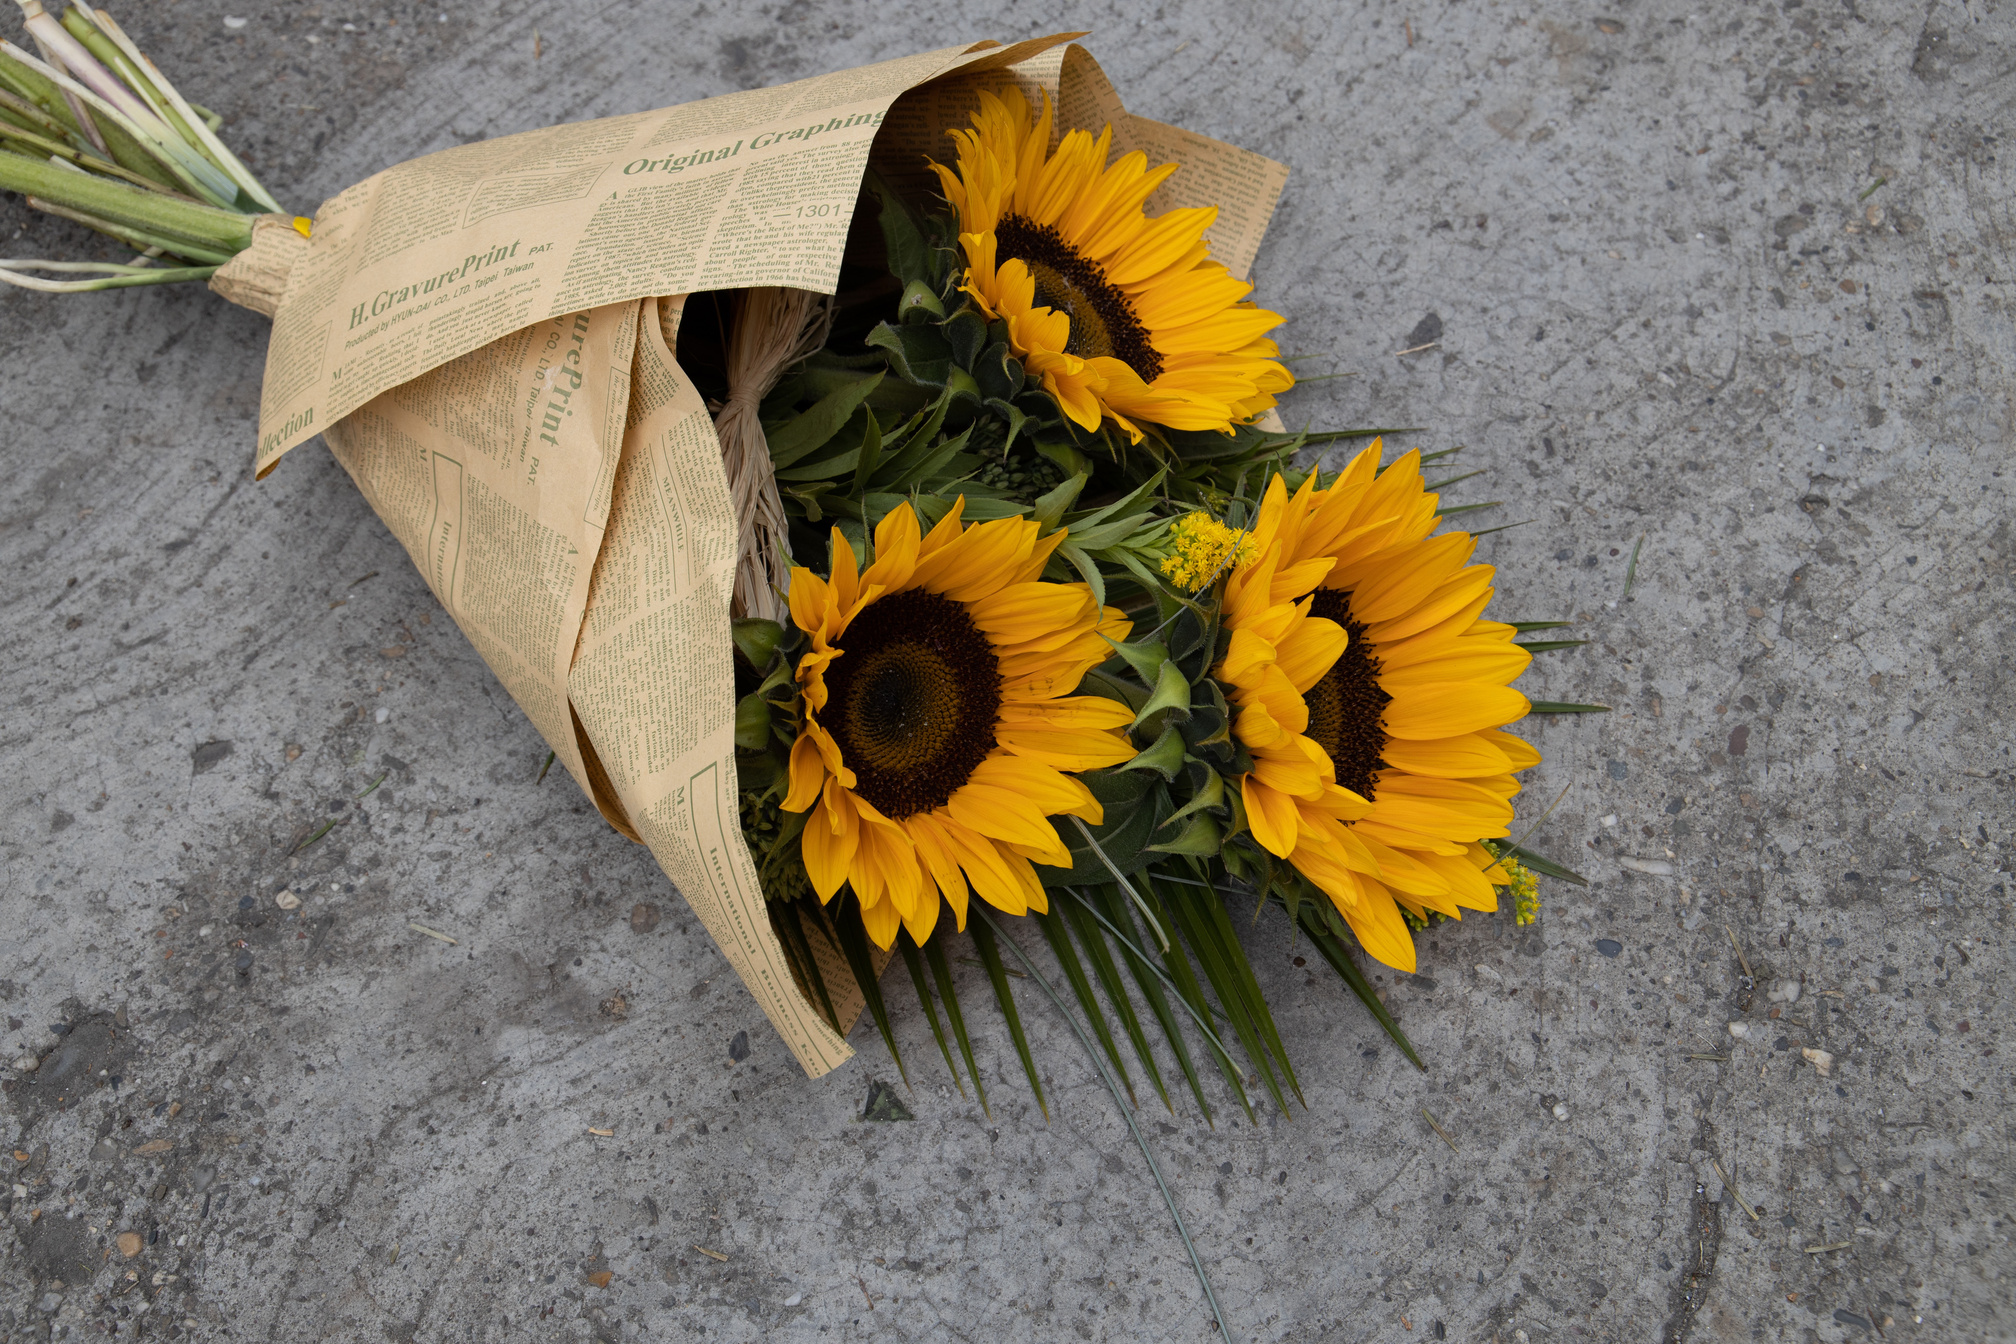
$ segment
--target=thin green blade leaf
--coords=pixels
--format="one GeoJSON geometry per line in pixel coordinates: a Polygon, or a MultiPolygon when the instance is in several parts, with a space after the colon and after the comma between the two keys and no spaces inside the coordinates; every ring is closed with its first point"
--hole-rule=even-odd
{"type": "Polygon", "coordinates": [[[1208,894],[1180,889],[1163,898],[1175,910],[1177,924],[1194,949],[1217,998],[1229,1015],[1243,1049],[1277,1106],[1286,1115],[1288,1111],[1272,1061],[1260,1041],[1229,965],[1226,952],[1200,907],[1200,897],[1208,900],[1208,894]]]}
{"type": "Polygon", "coordinates": [[[1611,706],[1596,704],[1549,701],[1532,701],[1529,713],[1536,714],[1570,714],[1610,712],[1611,706]]]}
{"type": "MultiPolygon", "coordinates": [[[[1163,962],[1179,995],[1189,1007],[1194,1020],[1205,1022],[1209,1007],[1180,939],[1172,938],[1163,953],[1163,962]]],[[[1214,1032],[1206,1035],[1214,1060],[1248,1116],[1249,1122],[1257,1125],[1257,1118],[1244,1085],[1244,1075],[1214,1032]]],[[[1155,913],[1166,922],[1175,919],[1169,907],[1150,881],[1144,881],[1144,886],[1155,913]]],[[[1237,1031],[1242,1025],[1235,1021],[1233,1025],[1237,1031]]]]}
{"type": "Polygon", "coordinates": [[[984,1114],[991,1116],[982,1078],[975,1059],[951,972],[943,950],[941,937],[928,940],[923,950],[954,1035],[984,1114]]]}
{"type": "Polygon", "coordinates": [[[1307,1110],[1306,1102],[1267,1003],[1221,898],[1214,890],[1196,893],[1210,916],[1224,954],[1253,1025],[1278,1064],[1290,1087],[1307,1110]]]}
{"type": "Polygon", "coordinates": [[[1313,907],[1305,908],[1302,922],[1303,928],[1320,954],[1365,1006],[1396,1046],[1424,1073],[1426,1068],[1409,1041],[1352,958],[1348,949],[1323,923],[1313,907]]]}
{"type": "Polygon", "coordinates": [[[984,916],[969,923],[968,929],[991,982],[1014,1045],[1047,1123],[1049,1117],[1047,1105],[1019,1015],[1016,1009],[994,930],[984,916]]]}
{"type": "Polygon", "coordinates": [[[1083,905],[1077,900],[1066,898],[1062,903],[1063,912],[1091,962],[1094,973],[1118,1016],[1139,1060],[1156,1091],[1173,1115],[1173,1106],[1135,1010],[1121,980],[1104,936],[1083,905]]]}
{"type": "Polygon", "coordinates": [[[1038,926],[1055,954],[1101,1045],[1126,1089],[1130,1103],[1139,1105],[1131,1080],[1082,965],[1072,944],[1062,916],[1054,904],[1050,910],[1036,915],[1038,926]]]}
{"type": "Polygon", "coordinates": [[[1512,855],[1532,871],[1581,886],[1588,886],[1587,880],[1581,875],[1524,847],[1514,846],[1511,851],[1512,855]]]}
{"type": "Polygon", "coordinates": [[[1589,640],[1554,640],[1548,641],[1515,642],[1517,647],[1525,650],[1531,654],[1581,647],[1589,643],[1589,640]]]}
{"type": "Polygon", "coordinates": [[[829,925],[847,960],[882,1037],[907,1087],[910,1083],[896,1043],[874,969],[866,931],[857,913],[848,908],[835,915],[829,914],[829,925]]]}
{"type": "Polygon", "coordinates": [[[941,1053],[961,1095],[965,1097],[965,1089],[958,1070],[955,1065],[935,1006],[925,981],[925,974],[919,949],[907,930],[898,935],[898,947],[941,1053]]]}
{"type": "MultiPolygon", "coordinates": [[[[1179,1021],[1169,1002],[1159,971],[1139,945],[1139,934],[1128,901],[1115,887],[1105,886],[1097,889],[1105,906],[1106,927],[1118,936],[1131,971],[1176,1056],[1178,1063],[1208,1125],[1215,1129],[1215,1117],[1201,1087],[1201,1081],[1179,1021]]],[[[1074,891],[1074,895],[1089,913],[1098,913],[1088,899],[1074,891]]]]}

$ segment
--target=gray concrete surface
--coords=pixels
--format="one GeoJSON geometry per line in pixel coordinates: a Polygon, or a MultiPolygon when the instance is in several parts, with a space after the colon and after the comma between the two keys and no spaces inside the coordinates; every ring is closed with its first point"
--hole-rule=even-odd
{"type": "MultiPolygon", "coordinates": [[[[1391,1001],[1434,1067],[1420,1075],[1271,927],[1250,942],[1309,1091],[1309,1110],[1206,1129],[1191,1110],[1145,1115],[1240,1341],[1975,1340],[2015,1335],[2007,1021],[2012,619],[2011,10],[1995,0],[1287,5],[1109,4],[467,5],[181,0],[122,14],[287,200],[306,206],[385,163],[454,142],[784,80],[966,38],[1084,27],[1132,107],[1283,158],[1295,171],[1257,278],[1316,382],[1288,408],[1321,424],[1411,424],[1491,473],[1461,488],[1527,525],[1486,539],[1508,615],[1573,618],[1592,645],[1536,664],[1535,694],[1610,701],[1612,715],[1542,723],[1528,815],[1567,789],[1538,840],[1591,876],[1587,891],[1550,884],[1537,928],[1484,917],[1439,931],[1391,1001]]],[[[534,782],[545,751],[331,459],[305,448],[261,486],[250,477],[264,322],[197,291],[0,300],[0,602],[7,642],[0,719],[0,1062],[40,1059],[6,1083],[0,1187],[0,1337],[458,1341],[597,1339],[1207,1340],[1213,1332],[1179,1243],[1111,1104],[1056,1020],[1031,1007],[1056,1119],[1042,1122],[990,1012],[980,1015],[994,1117],[946,1093],[915,1005],[897,1012],[918,1080],[912,1124],[858,1119],[871,1080],[895,1075],[871,1030],[835,1077],[804,1081],[643,850],[612,835],[561,777],[534,782]]],[[[13,255],[77,242],[7,202],[0,231],[13,255]]]]}

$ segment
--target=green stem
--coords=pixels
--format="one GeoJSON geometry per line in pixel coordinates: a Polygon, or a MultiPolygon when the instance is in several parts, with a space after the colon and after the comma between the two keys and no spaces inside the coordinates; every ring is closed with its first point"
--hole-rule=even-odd
{"type": "Polygon", "coordinates": [[[55,293],[75,293],[136,286],[206,280],[219,268],[213,266],[186,268],[156,268],[96,263],[56,263],[32,262],[0,262],[0,283],[26,289],[55,293]],[[24,274],[15,267],[69,271],[93,271],[102,275],[97,280],[54,281],[24,274]]]}
{"type": "Polygon", "coordinates": [[[197,202],[180,200],[71,169],[14,155],[0,155],[0,188],[38,197],[118,224],[167,236],[230,255],[243,251],[250,243],[254,217],[197,202]]]}
{"type": "Polygon", "coordinates": [[[209,266],[221,266],[231,260],[231,254],[211,250],[143,230],[135,229],[30,196],[28,203],[31,208],[78,223],[115,239],[144,253],[157,250],[209,266]]]}

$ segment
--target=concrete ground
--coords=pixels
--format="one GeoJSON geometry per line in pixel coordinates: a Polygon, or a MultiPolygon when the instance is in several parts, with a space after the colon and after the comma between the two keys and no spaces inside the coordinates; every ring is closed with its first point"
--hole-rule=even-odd
{"type": "MultiPolygon", "coordinates": [[[[1538,697],[1604,700],[1615,712],[1530,726],[1546,757],[1524,800],[1542,846],[1590,876],[1587,890],[1549,883],[1537,927],[1485,916],[1439,930],[1389,1000],[1432,1066],[1418,1074],[1272,924],[1249,943],[1308,1092],[1308,1109],[1205,1127],[1191,1107],[1141,1112],[1239,1341],[1972,1340],[2015,1336],[2011,1080],[1999,1040],[2009,1001],[2012,596],[2011,9],[1999,0],[1368,4],[799,4],[662,6],[180,0],[120,14],[285,198],[303,208],[390,161],[476,137],[701,97],[964,40],[1082,27],[1133,109],[1267,152],[1295,169],[1256,278],[1313,381],[1287,408],[1292,421],[1426,426],[1403,443],[1467,447],[1463,500],[1500,499],[1485,543],[1507,616],[1572,619],[1588,648],[1541,656],[1526,685],[1538,697]]],[[[0,1337],[281,1340],[1193,1340],[1214,1335],[1182,1247],[1110,1100],[1056,1018],[1028,1002],[1055,1119],[1036,1112],[991,1008],[976,1008],[993,1117],[947,1090],[915,1003],[895,1009],[912,1064],[914,1123],[863,1122],[863,1098],[896,1071],[866,1026],[855,1063],[806,1082],[644,851],[612,834],[561,776],[536,781],[545,750],[332,460],[307,448],[261,485],[250,478],[265,322],[194,290],[0,300],[0,583],[6,694],[0,705],[0,1062],[9,1066],[0,1131],[0,1337]]],[[[0,220],[11,256],[91,246],[7,201],[0,220]]]]}

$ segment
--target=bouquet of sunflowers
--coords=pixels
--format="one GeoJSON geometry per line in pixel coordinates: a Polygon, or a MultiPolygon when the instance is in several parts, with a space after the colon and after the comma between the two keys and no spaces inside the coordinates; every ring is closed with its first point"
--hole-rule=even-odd
{"type": "Polygon", "coordinates": [[[959,1078],[931,985],[977,1090],[981,1083],[941,945],[953,929],[972,936],[1039,1100],[1042,1089],[1019,1024],[991,911],[1036,922],[1119,1076],[1132,1082],[1113,1025],[1166,1103],[1161,1073],[1118,967],[1124,961],[1208,1117],[1179,1018],[1186,1017],[1241,1102],[1247,1101],[1230,1034],[1278,1104],[1296,1077],[1234,930],[1273,905],[1414,1055],[1353,958],[1355,948],[1402,972],[1417,969],[1412,929],[1512,900],[1522,923],[1533,918],[1536,856],[1506,842],[1521,772],[1541,757],[1504,728],[1532,708],[1510,684],[1532,659],[1520,626],[1485,619],[1493,570],[1469,562],[1476,538],[1450,529],[1417,452],[1383,466],[1377,439],[1335,473],[1295,467],[1300,450],[1350,434],[1289,434],[1257,423],[1293,381],[1269,334],[1283,319],[1247,300],[1252,288],[1210,257],[1208,208],[1147,215],[1142,205],[1179,166],[1111,152],[1111,132],[1056,131],[1052,107],[983,92],[951,166],[932,164],[943,196],[918,204],[878,191],[886,268],[900,299],[841,309],[831,339],[763,401],[774,487],[789,524],[790,566],[787,617],[738,621],[738,764],[746,832],[799,981],[831,1013],[821,940],[833,943],[901,1065],[877,983],[877,952],[900,951],[949,1069],[959,1078]]]}
{"type": "Polygon", "coordinates": [[[1133,1094],[1131,1060],[1169,1103],[1147,1016],[1208,1119],[1197,1054],[1207,1054],[1249,1115],[1256,1083],[1281,1107],[1301,1089],[1237,931],[1277,910],[1414,1059],[1357,958],[1415,971],[1415,929],[1510,902],[1521,923],[1535,917],[1535,873],[1579,879],[1509,839],[1519,774],[1541,758],[1505,727],[1528,714],[1602,708],[1530,702],[1511,687],[1555,623],[1488,620],[1493,577],[1461,530],[1423,469],[1457,450],[1384,457],[1377,429],[1289,433],[1273,409],[1294,381],[1244,276],[1286,171],[1256,156],[1127,114],[1089,56],[1061,38],[966,47],[650,114],[550,129],[413,160],[292,218],[103,11],[51,16],[22,0],[41,58],[0,43],[0,183],[135,250],[131,262],[0,262],[0,281],[60,291],[197,279],[275,318],[258,465],[320,431],[462,627],[611,825],[651,846],[811,1074],[835,1065],[864,1006],[898,1057],[879,977],[899,952],[948,1069],[986,1101],[946,944],[970,937],[1039,1102],[1044,1099],[1009,980],[1024,975],[1065,1006],[1021,946],[1023,918],[1046,940],[1112,1074],[1133,1094]],[[1319,450],[1345,439],[1371,441],[1333,471],[1319,450]]]}

